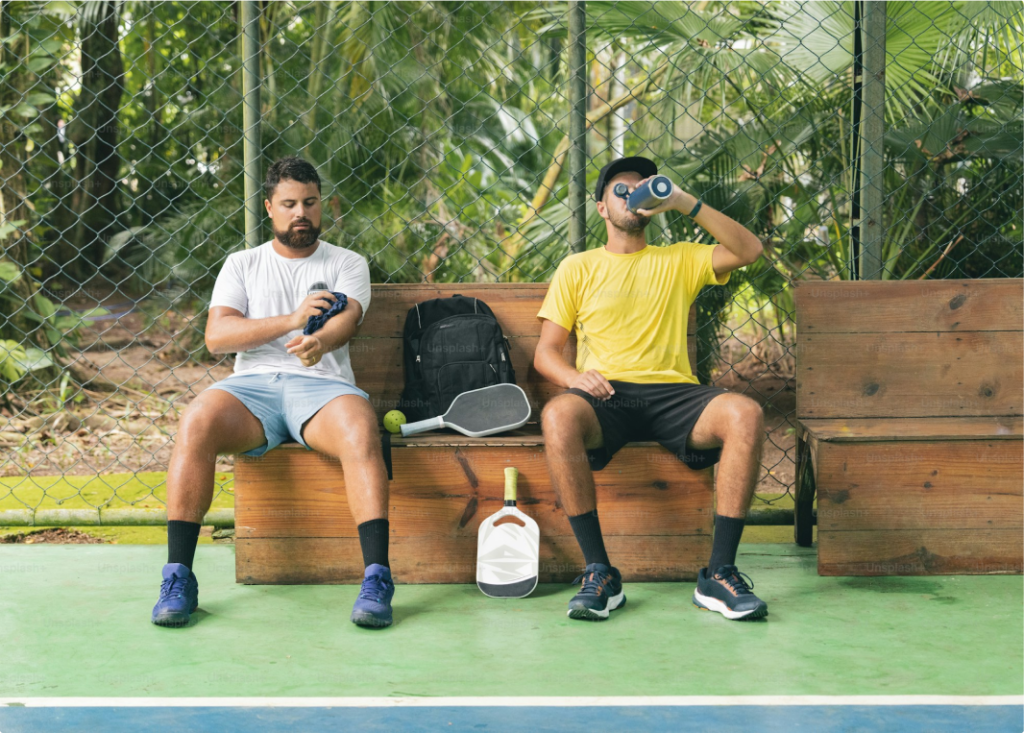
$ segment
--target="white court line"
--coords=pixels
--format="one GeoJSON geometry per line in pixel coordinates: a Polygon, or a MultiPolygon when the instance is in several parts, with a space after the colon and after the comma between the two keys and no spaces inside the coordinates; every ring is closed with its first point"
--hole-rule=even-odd
{"type": "Polygon", "coordinates": [[[602,706],[625,707],[680,706],[906,706],[914,705],[989,706],[1024,705],[1024,695],[1012,696],[878,695],[851,696],[808,695],[804,696],[674,696],[586,697],[264,697],[0,697],[0,706],[53,707],[315,707],[348,708],[377,707],[565,707],[602,706]]]}

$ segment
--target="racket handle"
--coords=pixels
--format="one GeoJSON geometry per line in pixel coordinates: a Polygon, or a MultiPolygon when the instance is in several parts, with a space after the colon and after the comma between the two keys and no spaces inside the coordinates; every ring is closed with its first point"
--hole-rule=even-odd
{"type": "Polygon", "coordinates": [[[437,417],[411,423],[401,424],[401,433],[403,437],[419,433],[442,428],[444,427],[444,422],[443,417],[437,417]]]}
{"type": "Polygon", "coordinates": [[[505,481],[505,488],[504,499],[506,505],[515,504],[517,500],[517,484],[518,470],[514,467],[507,467],[504,469],[505,481]]]}

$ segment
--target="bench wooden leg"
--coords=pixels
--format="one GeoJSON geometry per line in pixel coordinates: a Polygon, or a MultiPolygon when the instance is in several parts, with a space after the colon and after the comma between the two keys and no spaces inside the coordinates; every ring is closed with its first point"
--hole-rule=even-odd
{"type": "Polygon", "coordinates": [[[805,440],[801,430],[797,438],[797,462],[795,476],[795,483],[794,540],[797,545],[803,547],[811,547],[813,540],[813,528],[814,524],[813,509],[815,490],[815,480],[811,446],[809,441],[805,440]]]}

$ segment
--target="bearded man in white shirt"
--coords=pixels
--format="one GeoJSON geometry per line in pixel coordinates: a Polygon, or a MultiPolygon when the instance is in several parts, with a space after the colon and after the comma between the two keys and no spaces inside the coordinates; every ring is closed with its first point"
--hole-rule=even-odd
{"type": "Polygon", "coordinates": [[[283,442],[293,441],[341,460],[350,509],[357,524],[366,571],[351,619],[360,626],[383,627],[392,624],[391,600],[394,592],[388,557],[388,485],[377,420],[367,393],[356,386],[347,347],[371,304],[370,272],[364,256],[321,240],[321,183],[315,168],[302,158],[289,157],[276,161],[267,172],[265,205],[272,222],[275,238],[258,247],[230,254],[217,278],[210,306],[205,342],[211,353],[236,353],[234,374],[202,392],[187,408],[180,423],[168,472],[168,562],[164,567],[160,598],[153,610],[152,623],[163,626],[186,626],[198,605],[198,583],[192,568],[201,523],[212,502],[216,458],[220,454],[261,455],[283,442]],[[307,334],[310,317],[324,321],[318,330],[307,334]]]}

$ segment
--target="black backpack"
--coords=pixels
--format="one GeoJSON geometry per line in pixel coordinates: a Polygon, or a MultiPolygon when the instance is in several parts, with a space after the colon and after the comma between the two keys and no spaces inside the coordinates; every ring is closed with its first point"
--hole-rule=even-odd
{"type": "Polygon", "coordinates": [[[403,334],[405,385],[398,407],[410,422],[443,415],[458,394],[471,390],[502,383],[515,383],[508,342],[490,308],[482,301],[457,294],[447,298],[432,299],[416,305],[408,311],[403,334]]]}

